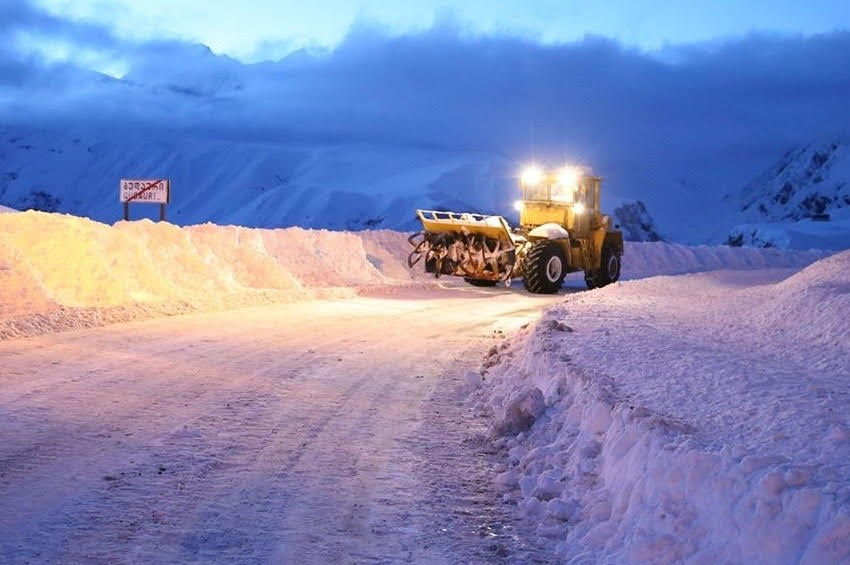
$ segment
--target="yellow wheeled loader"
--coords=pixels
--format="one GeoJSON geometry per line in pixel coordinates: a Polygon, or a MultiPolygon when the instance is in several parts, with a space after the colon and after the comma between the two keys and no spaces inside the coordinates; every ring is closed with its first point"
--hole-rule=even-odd
{"type": "Polygon", "coordinates": [[[416,210],[424,230],[410,237],[410,243],[414,248],[407,261],[411,268],[424,259],[425,271],[437,276],[448,275],[463,277],[468,283],[478,286],[493,286],[500,282],[509,285],[512,279],[521,277],[527,290],[533,293],[544,294],[557,292],[568,272],[583,271],[588,288],[601,287],[619,280],[623,247],[622,233],[611,226],[610,218],[599,210],[601,179],[575,167],[567,167],[554,171],[547,171],[532,165],[519,176],[522,199],[514,204],[520,213],[520,227],[512,229],[504,218],[499,216],[426,210],[416,210]]]}

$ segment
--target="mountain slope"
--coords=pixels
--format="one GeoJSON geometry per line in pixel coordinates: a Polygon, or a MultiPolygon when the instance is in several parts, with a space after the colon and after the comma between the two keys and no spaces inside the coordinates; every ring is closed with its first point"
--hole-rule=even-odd
{"type": "Polygon", "coordinates": [[[850,151],[845,141],[817,142],[788,151],[773,165],[743,188],[737,198],[738,207],[743,223],[732,228],[727,239],[728,244],[738,246],[798,248],[814,247],[836,249],[850,247],[850,151]]]}
{"type": "Polygon", "coordinates": [[[788,151],[769,169],[745,186],[740,195],[740,205],[747,218],[754,221],[769,221],[798,220],[850,206],[850,153],[846,144],[838,141],[821,143],[812,143],[804,147],[788,151]]]}
{"type": "MultiPolygon", "coordinates": [[[[493,154],[449,152],[424,148],[404,148],[376,145],[295,145],[203,139],[167,132],[128,137],[54,132],[7,127],[0,128],[0,203],[14,208],[73,213],[108,222],[120,219],[121,210],[116,193],[120,178],[171,178],[173,199],[168,208],[168,220],[181,224],[212,222],[264,227],[299,226],[338,229],[392,228],[408,230],[417,227],[412,211],[417,208],[496,212],[510,209],[515,193],[513,164],[493,154]]],[[[155,207],[135,205],[130,214],[135,218],[156,212],[155,207]]]]}
{"type": "MultiPolygon", "coordinates": [[[[0,128],[0,203],[19,209],[72,213],[107,222],[120,219],[122,210],[116,196],[120,178],[171,178],[172,200],[167,209],[167,220],[182,225],[207,222],[236,224],[255,227],[302,227],[352,230],[384,228],[408,231],[420,229],[413,211],[418,208],[494,213],[507,216],[513,224],[517,219],[512,204],[518,197],[516,178],[518,164],[494,153],[463,151],[381,144],[299,144],[244,142],[201,138],[173,132],[115,135],[48,131],[8,126],[0,128]]],[[[660,240],[657,227],[642,202],[622,201],[606,186],[602,203],[617,206],[614,217],[629,241],[660,240]]],[[[131,218],[157,216],[156,206],[132,205],[131,218]]]]}

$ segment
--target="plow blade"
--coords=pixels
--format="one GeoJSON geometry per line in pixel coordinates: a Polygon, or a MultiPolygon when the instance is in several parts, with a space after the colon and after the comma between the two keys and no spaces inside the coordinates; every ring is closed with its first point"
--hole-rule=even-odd
{"type": "Polygon", "coordinates": [[[414,249],[407,260],[410,268],[424,259],[425,270],[437,276],[446,275],[460,276],[474,281],[509,281],[516,261],[516,245],[507,222],[503,217],[469,213],[417,210],[417,215],[423,226],[423,231],[412,236],[409,240],[414,249]]]}

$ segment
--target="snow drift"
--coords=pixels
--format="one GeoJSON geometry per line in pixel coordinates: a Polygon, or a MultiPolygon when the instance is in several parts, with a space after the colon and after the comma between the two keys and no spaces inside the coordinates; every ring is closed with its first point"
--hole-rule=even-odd
{"type": "Polygon", "coordinates": [[[814,250],[803,251],[772,249],[734,248],[723,246],[691,246],[660,242],[628,242],[623,256],[622,279],[638,279],[662,275],[673,275],[729,269],[800,268],[826,256],[829,252],[814,250]]]}
{"type": "Polygon", "coordinates": [[[249,229],[231,226],[200,225],[182,228],[170,224],[147,221],[121,222],[111,226],[78,217],[30,211],[0,216],[0,338],[40,333],[55,329],[85,326],[162,314],[212,310],[299,300],[319,295],[347,295],[353,288],[409,282],[411,275],[403,265],[408,243],[396,233],[379,231],[352,233],[294,228],[282,230],[249,229]]]}
{"type": "Polygon", "coordinates": [[[536,529],[542,544],[555,550],[563,562],[670,563],[674,562],[835,563],[850,561],[850,421],[847,416],[846,374],[850,363],[850,334],[846,321],[850,306],[850,251],[817,262],[777,283],[788,271],[717,272],[679,277],[655,277],[568,296],[564,304],[553,307],[538,324],[490,351],[479,408],[493,414],[493,430],[507,455],[497,485],[536,529]],[[536,390],[542,395],[546,410],[521,410],[536,390]]]}
{"type": "MultiPolygon", "coordinates": [[[[0,339],[154,316],[304,300],[317,296],[348,296],[365,287],[409,284],[413,277],[424,276],[419,270],[409,271],[405,261],[410,248],[403,233],[388,231],[340,232],[294,228],[272,230],[207,224],[185,227],[145,220],[108,225],[73,216],[31,211],[0,216],[0,339]]],[[[803,266],[823,256],[822,252],[796,252],[718,247],[691,247],[662,243],[628,243],[624,263],[624,277],[631,278],[729,268],[747,269],[764,267],[803,266]]]]}

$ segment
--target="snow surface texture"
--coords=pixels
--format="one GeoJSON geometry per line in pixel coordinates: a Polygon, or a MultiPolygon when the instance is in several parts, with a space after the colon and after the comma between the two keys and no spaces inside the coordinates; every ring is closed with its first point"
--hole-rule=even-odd
{"type": "Polygon", "coordinates": [[[771,167],[744,187],[737,199],[744,223],[733,227],[727,239],[729,245],[763,247],[844,249],[850,247],[850,152],[846,143],[839,141],[813,144],[787,152],[771,167]],[[812,221],[811,217],[824,214],[831,216],[830,221],[812,221]]]}
{"type": "Polygon", "coordinates": [[[499,299],[483,300],[482,290],[429,288],[404,288],[341,300],[322,300],[191,315],[0,342],[0,564],[316,564],[407,563],[423,565],[540,563],[516,526],[516,514],[494,494],[493,454],[484,419],[472,417],[455,379],[473,369],[495,338],[537,318],[541,307],[558,299],[505,291],[499,299]]]}
{"type": "Polygon", "coordinates": [[[504,493],[537,528],[538,537],[566,562],[669,563],[673,562],[846,563],[850,558],[850,424],[847,374],[850,367],[850,251],[821,260],[783,280],[792,270],[721,271],[676,277],[655,277],[570,296],[517,338],[490,351],[480,403],[495,415],[493,429],[508,458],[497,481],[504,493]],[[528,426],[529,413],[516,404],[529,398],[529,391],[540,390],[547,408],[525,433],[503,435],[528,426]]]}
{"type": "Polygon", "coordinates": [[[150,221],[120,222],[112,226],[77,217],[31,211],[0,216],[0,339],[151,316],[294,301],[319,296],[351,296],[352,289],[411,281],[412,273],[403,264],[410,247],[399,233],[378,231],[351,233],[293,228],[282,230],[249,229],[230,226],[199,225],[184,228],[150,221]]]}

